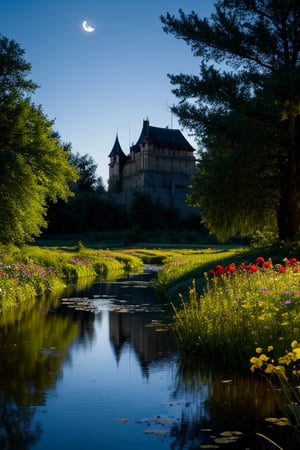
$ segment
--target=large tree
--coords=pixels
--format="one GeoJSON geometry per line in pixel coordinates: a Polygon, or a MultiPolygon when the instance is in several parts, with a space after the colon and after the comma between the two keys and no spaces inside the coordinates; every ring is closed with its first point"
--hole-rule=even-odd
{"type": "Polygon", "coordinates": [[[195,134],[201,147],[199,165],[193,181],[193,192],[189,199],[190,205],[199,206],[204,223],[223,240],[237,233],[250,234],[265,227],[276,229],[281,239],[288,240],[295,239],[300,230],[300,15],[300,0],[218,0],[215,5],[215,12],[208,18],[201,19],[195,11],[187,15],[180,9],[178,17],[170,14],[161,17],[164,30],[185,41],[191,48],[195,56],[200,58],[200,71],[198,75],[181,74],[168,76],[175,87],[173,91],[180,101],[173,109],[182,123],[195,134]]]}
{"type": "Polygon", "coordinates": [[[20,244],[31,240],[40,234],[42,227],[46,227],[45,217],[49,200],[56,201],[60,198],[65,200],[72,194],[68,183],[77,179],[77,170],[69,163],[70,153],[61,142],[59,136],[53,130],[54,123],[45,116],[40,106],[33,105],[30,98],[37,86],[28,77],[31,67],[23,58],[24,52],[16,42],[0,36],[0,186],[0,242],[20,244]]]}

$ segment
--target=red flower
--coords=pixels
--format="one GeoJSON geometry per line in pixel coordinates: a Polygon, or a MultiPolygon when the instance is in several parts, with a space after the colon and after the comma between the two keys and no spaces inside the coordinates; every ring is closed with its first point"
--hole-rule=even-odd
{"type": "Polygon", "coordinates": [[[285,267],[281,265],[280,264],[279,270],[278,268],[279,273],[285,273],[286,271],[286,267],[285,267]]]}
{"type": "Polygon", "coordinates": [[[242,270],[246,270],[247,268],[247,266],[245,262],[242,262],[240,265],[240,269],[242,270]]]}
{"type": "Polygon", "coordinates": [[[258,265],[254,264],[250,264],[248,268],[248,272],[251,273],[257,272],[259,269],[258,265]]]}
{"type": "Polygon", "coordinates": [[[256,262],[259,264],[263,264],[265,260],[264,259],[264,258],[260,256],[256,258],[256,262]]]}
{"type": "Polygon", "coordinates": [[[229,264],[229,265],[225,267],[225,271],[228,272],[232,273],[236,272],[237,268],[236,270],[236,266],[235,263],[233,263],[229,264]]]}
{"type": "Polygon", "coordinates": [[[293,265],[297,263],[297,259],[295,258],[292,258],[288,259],[287,263],[290,265],[293,265]]]}
{"type": "Polygon", "coordinates": [[[225,273],[225,270],[223,266],[221,265],[216,265],[215,268],[216,272],[217,270],[217,275],[221,275],[225,273]]]}
{"type": "Polygon", "coordinates": [[[265,261],[263,264],[263,267],[266,268],[271,268],[272,266],[272,265],[269,261],[265,261]]]}

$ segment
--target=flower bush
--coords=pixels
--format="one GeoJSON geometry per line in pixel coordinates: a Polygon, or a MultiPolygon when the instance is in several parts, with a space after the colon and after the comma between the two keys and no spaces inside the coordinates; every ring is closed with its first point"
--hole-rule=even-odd
{"type": "Polygon", "coordinates": [[[202,294],[198,294],[195,287],[195,282],[191,287],[188,300],[182,299],[180,307],[173,306],[175,312],[173,326],[182,352],[194,352],[213,359],[218,357],[228,364],[234,363],[239,367],[247,367],[250,350],[255,347],[258,341],[266,345],[271,340],[282,348],[291,338],[296,333],[300,332],[300,306],[299,271],[300,265],[296,258],[285,259],[282,264],[275,264],[269,259],[258,257],[254,263],[241,263],[238,267],[234,262],[226,266],[217,265],[206,273],[206,286],[202,294]]]}
{"type": "Polygon", "coordinates": [[[261,270],[266,270],[271,269],[277,271],[275,272],[284,273],[288,270],[292,269],[293,273],[300,273],[300,262],[295,258],[285,258],[283,261],[284,264],[279,264],[273,265],[272,260],[270,259],[266,260],[261,256],[256,258],[256,263],[250,263],[242,262],[238,267],[234,262],[229,264],[225,266],[218,264],[213,268],[209,269],[208,273],[213,276],[218,276],[226,274],[241,273],[245,272],[250,273],[255,273],[261,270]]]}
{"type": "Polygon", "coordinates": [[[256,356],[251,357],[250,362],[251,366],[250,369],[253,373],[255,370],[259,370],[266,374],[276,374],[281,378],[286,381],[292,382],[294,378],[300,376],[300,345],[297,340],[293,340],[290,346],[290,350],[286,351],[283,355],[278,357],[276,361],[274,358],[274,347],[270,345],[264,350],[263,348],[259,347],[256,348],[256,356]]]}

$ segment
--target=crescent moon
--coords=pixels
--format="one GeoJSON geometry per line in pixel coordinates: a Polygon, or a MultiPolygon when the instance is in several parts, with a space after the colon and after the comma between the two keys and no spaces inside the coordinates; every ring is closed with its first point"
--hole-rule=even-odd
{"type": "Polygon", "coordinates": [[[84,30],[85,31],[90,33],[94,31],[95,29],[96,28],[88,24],[89,23],[85,20],[84,22],[83,20],[82,26],[84,30]]]}

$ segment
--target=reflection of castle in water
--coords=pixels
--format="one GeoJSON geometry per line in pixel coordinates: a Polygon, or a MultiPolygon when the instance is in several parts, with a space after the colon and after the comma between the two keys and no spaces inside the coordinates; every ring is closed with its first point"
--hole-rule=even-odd
{"type": "Polygon", "coordinates": [[[153,276],[153,272],[136,275],[132,279],[111,283],[106,283],[109,293],[124,302],[124,307],[123,312],[113,311],[109,311],[109,335],[114,351],[117,362],[119,361],[122,353],[128,351],[128,346],[132,348],[141,366],[144,376],[148,376],[150,366],[154,366],[166,361],[176,350],[176,346],[174,336],[170,330],[158,331],[160,320],[163,316],[163,312],[159,312],[160,306],[156,303],[150,281],[153,276]],[[138,307],[133,311],[131,310],[126,311],[127,305],[134,305],[138,307]]]}
{"type": "MultiPolygon", "coordinates": [[[[126,278],[109,281],[94,282],[91,287],[79,291],[77,299],[71,299],[74,319],[80,324],[80,342],[86,342],[88,329],[86,325],[87,320],[93,326],[91,317],[95,318],[94,313],[97,312],[97,317],[103,319],[102,312],[106,311],[108,315],[109,337],[117,363],[119,363],[122,354],[133,351],[141,367],[144,376],[148,376],[150,367],[154,367],[167,362],[176,351],[175,339],[171,331],[162,326],[161,321],[166,315],[162,310],[162,306],[155,301],[153,290],[151,286],[151,281],[155,275],[154,265],[150,267],[145,266],[146,270],[140,274],[135,274],[126,278]],[[79,310],[81,298],[83,310],[79,310]]],[[[89,333],[88,337],[93,339],[93,334],[89,333]]],[[[63,306],[68,309],[67,304],[63,306]]]]}
{"type": "Polygon", "coordinates": [[[165,362],[169,359],[176,349],[174,338],[170,330],[158,331],[155,322],[151,322],[152,313],[122,313],[110,312],[109,317],[109,321],[110,339],[113,346],[117,361],[119,361],[123,350],[128,349],[127,344],[132,347],[141,366],[143,375],[147,377],[151,366],[165,362]]]}

